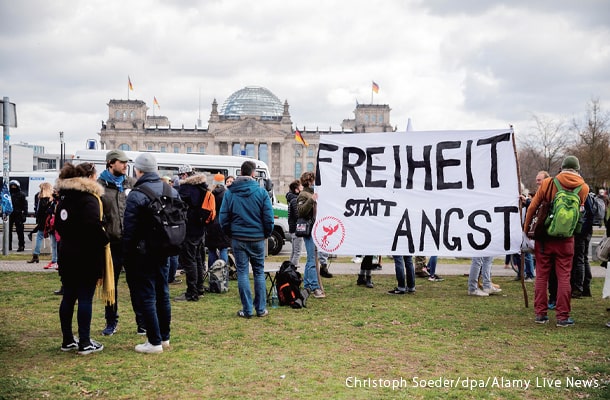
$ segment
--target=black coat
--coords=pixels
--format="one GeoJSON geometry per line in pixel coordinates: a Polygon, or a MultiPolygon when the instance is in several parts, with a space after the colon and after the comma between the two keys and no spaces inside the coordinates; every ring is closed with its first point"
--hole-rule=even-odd
{"type": "Polygon", "coordinates": [[[206,227],[206,233],[205,244],[207,248],[211,250],[229,248],[231,245],[231,239],[223,232],[219,222],[219,212],[224,196],[226,189],[224,186],[217,186],[212,192],[215,198],[216,213],[216,217],[212,223],[206,227]]]}
{"type": "Polygon", "coordinates": [[[102,277],[105,264],[105,246],[109,241],[100,217],[100,205],[98,197],[104,193],[101,186],[92,179],[79,177],[68,179],[57,179],[56,186],[59,192],[59,203],[56,208],[55,219],[55,227],[61,238],[58,244],[58,258],[59,272],[62,282],[68,284],[89,284],[102,277]]]}
{"type": "Polygon", "coordinates": [[[288,205],[288,224],[290,233],[296,233],[296,222],[298,218],[298,214],[297,203],[298,194],[293,192],[289,192],[286,194],[286,198],[288,205]]]}
{"type": "Polygon", "coordinates": [[[190,176],[185,179],[180,181],[178,192],[182,200],[188,205],[187,216],[186,233],[188,237],[202,237],[205,233],[205,224],[202,218],[202,205],[204,198],[204,196],[208,188],[205,175],[199,174],[190,176]]]}
{"type": "Polygon", "coordinates": [[[43,231],[45,227],[45,223],[48,216],[48,211],[51,204],[51,198],[47,197],[37,198],[37,203],[35,216],[36,220],[36,230],[43,231]]]}
{"type": "Polygon", "coordinates": [[[18,188],[14,186],[11,186],[10,189],[11,200],[13,211],[10,215],[11,218],[16,221],[21,221],[25,222],[27,216],[28,210],[28,202],[26,197],[24,193],[18,188]]]}

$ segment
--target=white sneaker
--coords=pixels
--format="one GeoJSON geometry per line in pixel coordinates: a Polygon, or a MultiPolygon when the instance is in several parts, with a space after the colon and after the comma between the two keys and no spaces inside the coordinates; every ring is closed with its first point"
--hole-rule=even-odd
{"type": "Polygon", "coordinates": [[[482,297],[489,296],[489,294],[488,293],[477,288],[473,291],[469,291],[468,294],[471,296],[475,296],[482,297]]]}
{"type": "Polygon", "coordinates": [[[135,346],[135,351],[141,353],[162,353],[163,351],[163,346],[161,345],[152,345],[147,340],[144,344],[140,344],[135,346]]]}
{"type": "Polygon", "coordinates": [[[484,292],[490,295],[502,292],[502,289],[492,286],[492,287],[485,289],[483,289],[484,292]]]}
{"type": "Polygon", "coordinates": [[[162,341],[161,345],[164,350],[169,350],[170,348],[170,341],[168,340],[164,341],[162,341]]]}

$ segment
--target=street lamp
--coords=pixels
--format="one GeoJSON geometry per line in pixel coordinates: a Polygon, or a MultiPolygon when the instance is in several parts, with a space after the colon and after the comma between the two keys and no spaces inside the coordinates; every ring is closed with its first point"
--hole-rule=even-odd
{"type": "Polygon", "coordinates": [[[64,132],[62,131],[59,132],[60,138],[60,163],[59,169],[60,171],[63,166],[65,161],[65,149],[64,136],[64,132]]]}
{"type": "MultiPolygon", "coordinates": [[[[10,139],[9,127],[17,127],[17,121],[16,108],[15,104],[10,102],[8,97],[4,97],[0,102],[0,124],[3,128],[3,150],[2,161],[3,165],[2,169],[3,185],[8,188],[9,176],[9,161],[10,139]]],[[[3,230],[3,239],[2,254],[7,256],[8,252],[9,235],[13,234],[9,229],[8,215],[3,210],[2,214],[3,230]]]]}

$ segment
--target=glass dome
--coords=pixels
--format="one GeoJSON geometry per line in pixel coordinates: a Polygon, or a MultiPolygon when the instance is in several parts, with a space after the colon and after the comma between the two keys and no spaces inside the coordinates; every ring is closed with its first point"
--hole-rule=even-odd
{"type": "Polygon", "coordinates": [[[283,113],[283,106],[280,100],[272,92],[265,88],[254,86],[249,86],[235,92],[227,98],[220,110],[220,114],[229,117],[234,116],[249,115],[267,117],[280,117],[283,113]]]}

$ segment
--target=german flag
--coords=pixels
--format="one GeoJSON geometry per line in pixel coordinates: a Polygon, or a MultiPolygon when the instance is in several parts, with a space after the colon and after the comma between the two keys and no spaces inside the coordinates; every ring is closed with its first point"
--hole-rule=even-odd
{"type": "Polygon", "coordinates": [[[300,143],[307,147],[308,145],[308,144],[303,137],[301,133],[298,129],[295,129],[295,140],[300,143]]]}
{"type": "Polygon", "coordinates": [[[372,85],[372,90],[374,93],[378,93],[379,91],[379,85],[375,82],[373,80],[372,85]]]}

